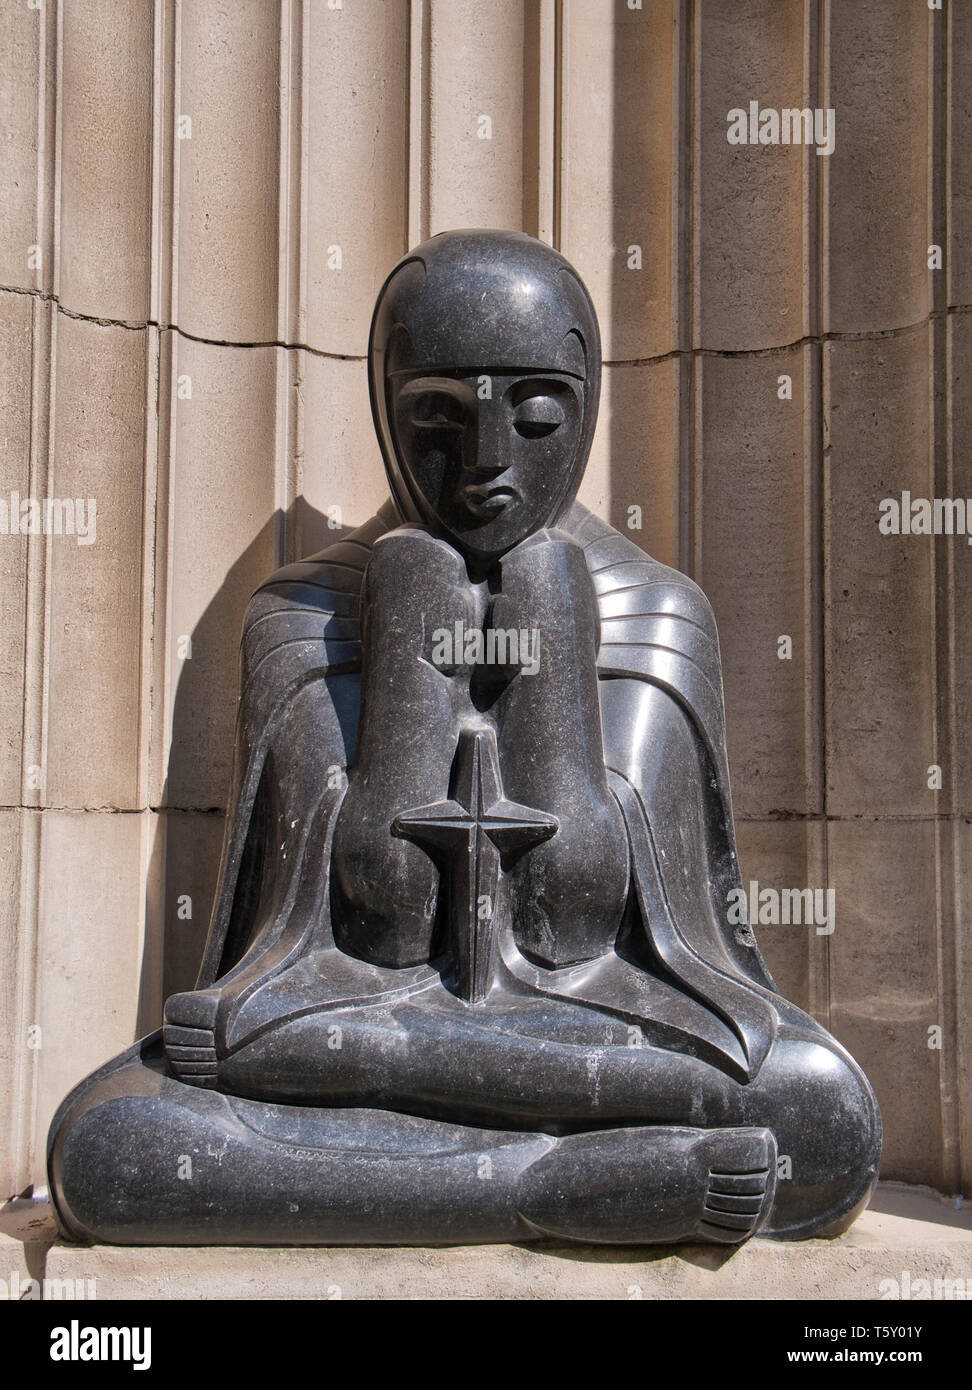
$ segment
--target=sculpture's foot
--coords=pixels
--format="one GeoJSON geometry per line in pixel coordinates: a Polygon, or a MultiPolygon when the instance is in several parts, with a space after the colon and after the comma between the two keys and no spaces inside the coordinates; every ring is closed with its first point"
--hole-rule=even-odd
{"type": "Polygon", "coordinates": [[[710,1168],[700,1232],[707,1239],[721,1243],[737,1243],[754,1234],[765,1221],[772,1207],[776,1184],[776,1146],[769,1131],[742,1131],[722,1132],[717,1161],[721,1166],[717,1169],[710,1168]],[[735,1165],[748,1163],[753,1165],[747,1169],[735,1165]],[[734,1135],[734,1142],[723,1136],[734,1135]]]}
{"type": "Polygon", "coordinates": [[[65,1102],[52,1124],[49,1154],[51,1187],[62,1224],[73,1238],[125,1244],[446,1244],[558,1239],[605,1243],[740,1242],[760,1228],[772,1207],[776,1161],[775,1143],[769,1130],[750,1128],[711,1130],[661,1126],[618,1128],[556,1136],[452,1124],[378,1109],[316,1109],[236,1099],[165,1075],[158,1034],[88,1078],[65,1102]]]}
{"type": "Polygon", "coordinates": [[[555,1150],[532,1164],[521,1185],[518,1209],[539,1236],[604,1243],[661,1243],[693,1241],[735,1245],[755,1234],[770,1216],[776,1187],[776,1145],[770,1130],[754,1128],[705,1130],[660,1126],[581,1133],[560,1139],[555,1150]]]}
{"type": "Polygon", "coordinates": [[[218,991],[204,990],[173,995],[168,1002],[162,1036],[166,1059],[173,1075],[181,1082],[206,1089],[216,1089],[218,1062],[215,1028],[220,999],[218,991]]]}

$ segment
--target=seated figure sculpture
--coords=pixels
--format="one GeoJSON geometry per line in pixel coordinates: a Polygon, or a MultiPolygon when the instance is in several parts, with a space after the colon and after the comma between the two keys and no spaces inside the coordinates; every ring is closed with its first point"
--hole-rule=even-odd
{"type": "Polygon", "coordinates": [[[779,995],[750,930],[729,920],[739,881],[728,779],[719,648],[711,608],[696,584],[648,556],[574,500],[594,434],[601,352],[593,304],[575,271],[556,251],[524,234],[469,230],[438,235],[414,250],[391,272],[376,303],[369,348],[370,395],[392,497],[372,520],[310,559],[285,567],[262,584],[246,613],[234,782],[215,909],[198,988],[168,999],[163,1029],[90,1076],[65,1100],[50,1130],[50,1185],[64,1231],[76,1238],[120,1243],[411,1244],[557,1239],[604,1242],[742,1241],[755,1233],[789,1239],[842,1231],[868,1201],[880,1154],[880,1116],[864,1073],[825,1029],[779,995]]]}

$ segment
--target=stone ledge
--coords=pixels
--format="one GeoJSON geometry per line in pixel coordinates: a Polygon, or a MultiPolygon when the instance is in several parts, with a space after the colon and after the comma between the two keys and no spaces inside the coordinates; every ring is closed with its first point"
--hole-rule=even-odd
{"type": "Polygon", "coordinates": [[[656,1247],[611,1247],[558,1244],[431,1248],[84,1247],[56,1241],[45,1246],[43,1216],[35,1211],[31,1230],[23,1221],[19,1241],[12,1233],[0,1236],[4,1279],[15,1269],[54,1281],[95,1282],[96,1299],[178,1300],[467,1299],[830,1300],[882,1298],[881,1280],[930,1280],[962,1279],[972,1292],[972,1210],[955,1210],[953,1203],[928,1191],[889,1184],[880,1186],[870,1208],[845,1235],[835,1240],[781,1244],[757,1239],[732,1252],[710,1246],[656,1247]]]}

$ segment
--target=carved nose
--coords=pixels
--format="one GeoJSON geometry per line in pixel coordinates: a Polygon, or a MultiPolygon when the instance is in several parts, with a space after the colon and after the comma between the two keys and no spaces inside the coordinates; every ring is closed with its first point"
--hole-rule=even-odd
{"type": "Polygon", "coordinates": [[[467,462],[469,470],[479,476],[490,478],[502,473],[510,466],[512,459],[509,437],[500,411],[485,409],[480,407],[478,426],[473,435],[471,452],[467,462]]]}

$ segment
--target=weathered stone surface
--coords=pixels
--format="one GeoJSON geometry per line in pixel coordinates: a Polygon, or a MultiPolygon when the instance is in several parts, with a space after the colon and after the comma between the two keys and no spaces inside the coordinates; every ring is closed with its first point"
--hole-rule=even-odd
{"type": "Polygon", "coordinates": [[[734,145],[727,140],[729,110],[748,110],[751,100],[766,108],[805,107],[821,104],[810,99],[804,67],[806,10],[802,0],[754,0],[744,5],[725,6],[718,0],[705,0],[696,12],[698,126],[692,150],[694,216],[698,219],[697,258],[694,263],[695,315],[693,342],[706,349],[733,350],[772,347],[796,342],[809,330],[805,294],[807,241],[812,213],[809,190],[810,163],[826,162],[808,146],[734,145]]]}
{"type": "Polygon", "coordinates": [[[154,803],[202,811],[223,805],[231,774],[230,759],[239,655],[239,631],[248,598],[259,579],[274,563],[282,500],[270,461],[275,455],[279,349],[234,349],[177,338],[173,344],[171,392],[173,398],[172,450],[167,489],[159,514],[158,550],[167,563],[165,625],[154,634],[164,659],[165,678],[163,786],[153,790],[154,803]]]}
{"type": "Polygon", "coordinates": [[[81,1077],[113,1052],[157,1014],[160,1000],[159,962],[154,955],[158,942],[144,940],[143,858],[148,857],[151,814],[52,811],[43,815],[37,874],[41,886],[36,944],[34,1015],[28,1022],[38,1027],[34,1047],[23,1059],[33,1070],[34,1110],[31,1172],[42,1171],[44,1135],[67,1076],[81,1077]],[[85,912],[85,931],[79,931],[79,913],[85,912]],[[79,1026],[79,1010],[83,1010],[83,1026],[79,1026]]]}
{"type": "Polygon", "coordinates": [[[216,0],[202,0],[181,12],[179,82],[175,92],[173,163],[173,199],[177,209],[171,320],[196,337],[240,343],[271,343],[278,338],[278,301],[283,289],[279,264],[281,103],[279,11],[254,0],[227,6],[216,0]]]}
{"type": "Polygon", "coordinates": [[[805,349],[730,358],[708,353],[701,362],[698,386],[702,400],[696,524],[700,564],[695,576],[712,601],[718,624],[724,672],[730,758],[737,784],[734,805],[743,816],[820,813],[821,806],[818,686],[819,632],[808,596],[814,578],[811,528],[814,522],[813,461],[806,444],[816,378],[811,350],[805,349]],[[780,391],[790,391],[793,399],[780,399],[780,391]]]}
{"type": "Polygon", "coordinates": [[[148,439],[146,389],[154,368],[155,342],[149,331],[104,327],[59,315],[55,337],[54,446],[51,474],[41,495],[69,499],[76,509],[80,498],[89,523],[93,498],[95,524],[87,536],[55,534],[39,539],[49,556],[48,688],[65,691],[65,698],[47,702],[46,757],[43,761],[44,803],[56,807],[106,807],[129,810],[139,806],[139,773],[145,738],[142,674],[142,589],[145,513],[144,482],[148,439]]]}
{"type": "Polygon", "coordinates": [[[366,520],[382,503],[387,493],[382,462],[371,420],[365,359],[343,360],[302,353],[300,357],[300,394],[303,400],[301,449],[297,462],[293,555],[314,554],[366,520]]]}
{"type": "Polygon", "coordinates": [[[929,263],[929,46],[931,23],[944,23],[943,15],[930,16],[927,6],[904,0],[863,0],[852,7],[834,5],[828,10],[826,103],[837,111],[836,149],[823,162],[825,211],[823,325],[826,332],[879,331],[916,324],[931,310],[929,263]]]}
{"type": "Polygon", "coordinates": [[[967,1216],[926,1192],[880,1188],[869,1209],[843,1238],[784,1246],[757,1238],[728,1255],[700,1246],[679,1249],[532,1246],[501,1246],[411,1250],[326,1248],[306,1250],[84,1247],[56,1244],[48,1251],[44,1272],[49,1279],[95,1280],[97,1299],[277,1299],[300,1300],[402,1299],[651,1300],[694,1299],[876,1300],[882,1297],[882,1280],[898,1280],[907,1269],[912,1280],[972,1278],[972,1227],[967,1216]]]}
{"type": "MultiPolygon", "coordinates": [[[[0,805],[15,806],[21,802],[24,760],[24,729],[26,638],[24,615],[27,607],[28,537],[15,533],[0,536],[0,629],[4,636],[0,649],[0,805]]],[[[30,297],[23,295],[0,295],[0,438],[4,442],[0,458],[0,502],[10,524],[11,494],[30,497],[30,397],[23,384],[30,381],[34,309],[30,297]]]]}
{"type": "Polygon", "coordinates": [[[657,363],[618,363],[603,370],[599,422],[588,467],[578,496],[583,503],[649,554],[671,566],[678,560],[680,500],[678,494],[678,424],[680,373],[678,361],[671,359],[657,363]]]}
{"type": "Polygon", "coordinates": [[[57,13],[50,7],[35,10],[26,5],[4,6],[0,18],[0,120],[4,134],[4,156],[0,170],[0,285],[46,290],[51,286],[53,264],[50,254],[50,206],[47,183],[53,155],[49,124],[54,110],[56,55],[53,41],[57,13]]]}
{"type": "MultiPolygon", "coordinates": [[[[409,171],[408,46],[408,0],[384,0],[381,5],[309,6],[305,11],[306,34],[302,65],[304,87],[300,129],[303,146],[292,149],[291,158],[306,157],[306,170],[288,170],[306,197],[302,224],[292,232],[292,245],[300,246],[305,260],[301,276],[293,275],[293,288],[302,291],[299,325],[293,340],[332,353],[364,355],[370,311],[386,268],[404,252],[409,171]]],[[[308,405],[329,404],[331,394],[310,390],[308,405]]],[[[450,168],[446,159],[443,175],[465,186],[461,170],[450,168]]],[[[295,103],[301,99],[299,89],[290,96],[295,103]]],[[[288,197],[292,218],[298,211],[288,197]]]]}
{"type": "MultiPolygon", "coordinates": [[[[802,821],[761,821],[737,818],[737,841],[743,887],[750,893],[750,884],[755,882],[760,890],[769,888],[780,892],[802,885],[825,886],[817,881],[813,841],[815,827],[802,821]]],[[[761,951],[782,993],[805,1010],[812,1013],[816,1000],[812,986],[812,974],[819,947],[815,925],[791,924],[757,926],[761,951]]]]}
{"type": "Polygon", "coordinates": [[[826,468],[824,501],[826,676],[827,809],[831,814],[874,816],[915,815],[936,810],[935,793],[928,786],[928,768],[935,763],[934,604],[931,536],[881,534],[878,527],[881,501],[908,491],[915,497],[935,496],[929,453],[929,343],[927,326],[880,340],[829,343],[824,347],[826,468]]]}
{"type": "Polygon", "coordinates": [[[149,7],[135,7],[127,23],[120,23],[110,0],[74,0],[61,11],[60,55],[60,171],[57,286],[60,303],[74,313],[144,324],[150,315],[154,258],[152,216],[153,180],[154,15],[149,7]]]}
{"type": "Polygon", "coordinates": [[[972,312],[951,316],[947,328],[952,377],[949,384],[952,422],[952,447],[946,477],[951,477],[950,495],[966,500],[966,535],[934,538],[935,549],[946,551],[946,592],[939,592],[940,620],[948,636],[948,650],[941,653],[940,660],[947,656],[948,668],[941,671],[940,679],[947,684],[951,726],[937,761],[943,764],[943,806],[965,817],[972,817],[972,651],[964,637],[972,623],[972,547],[968,544],[972,536],[972,312]]]}
{"type": "Polygon", "coordinates": [[[26,1137],[24,1131],[30,1122],[28,1081],[37,1057],[29,1051],[28,1021],[24,1016],[24,1001],[19,988],[29,962],[21,960],[21,953],[28,954],[35,924],[23,920],[21,910],[23,820],[30,813],[17,809],[1,809],[0,814],[0,860],[6,865],[8,889],[0,898],[0,1016],[6,1021],[0,1036],[0,1073],[5,1078],[0,1093],[0,1130],[7,1138],[0,1155],[0,1191],[8,1194],[30,1179],[26,1169],[26,1137]]]}
{"type": "Polygon", "coordinates": [[[476,0],[430,0],[427,59],[428,105],[428,136],[427,235],[458,227],[489,226],[518,229],[524,220],[523,173],[526,152],[523,67],[526,0],[497,0],[485,7],[476,0]]]}
{"type": "Polygon", "coordinates": [[[203,813],[170,809],[159,811],[146,894],[146,927],[149,940],[161,944],[161,995],[150,1023],[158,1016],[162,1001],[172,993],[192,987],[198,975],[217,886],[225,818],[220,812],[203,813]]]}
{"type": "Polygon", "coordinates": [[[678,194],[676,137],[677,5],[669,0],[635,10],[603,0],[565,7],[563,34],[563,168],[560,191],[560,248],[579,269],[598,308],[606,362],[641,359],[669,352],[676,346],[678,300],[672,219],[678,194]]]}
{"type": "Polygon", "coordinates": [[[951,136],[948,153],[949,165],[949,218],[950,244],[947,251],[948,300],[951,305],[972,305],[972,260],[968,249],[972,240],[972,170],[964,153],[972,139],[972,104],[967,96],[972,86],[972,11],[963,6],[951,6],[947,15],[935,15],[936,22],[948,25],[946,42],[950,69],[949,89],[950,103],[948,114],[951,136]]]}
{"type": "Polygon", "coordinates": [[[944,1187],[949,1186],[941,1166],[944,1140],[940,1085],[943,1052],[932,1029],[943,1024],[942,1005],[938,990],[938,924],[925,905],[934,899],[936,876],[936,829],[933,821],[890,822],[838,821],[829,826],[830,881],[835,890],[836,926],[828,942],[831,999],[829,1021],[835,1032],[877,1076],[876,1088],[883,1113],[889,1116],[882,1171],[885,1177],[911,1183],[928,1172],[944,1187]]]}
{"type": "Polygon", "coordinates": [[[972,1148],[972,1039],[967,1028],[957,1025],[952,1019],[966,1017],[967,1008],[964,981],[972,965],[972,912],[968,909],[972,903],[972,825],[963,819],[957,828],[955,852],[958,860],[956,921],[953,951],[954,971],[951,990],[952,1008],[950,1031],[955,1037],[954,1064],[950,1069],[950,1084],[947,1093],[950,1106],[957,1114],[953,1130],[954,1138],[950,1155],[952,1173],[957,1171],[963,1188],[972,1183],[972,1163],[969,1158],[972,1148]]]}

